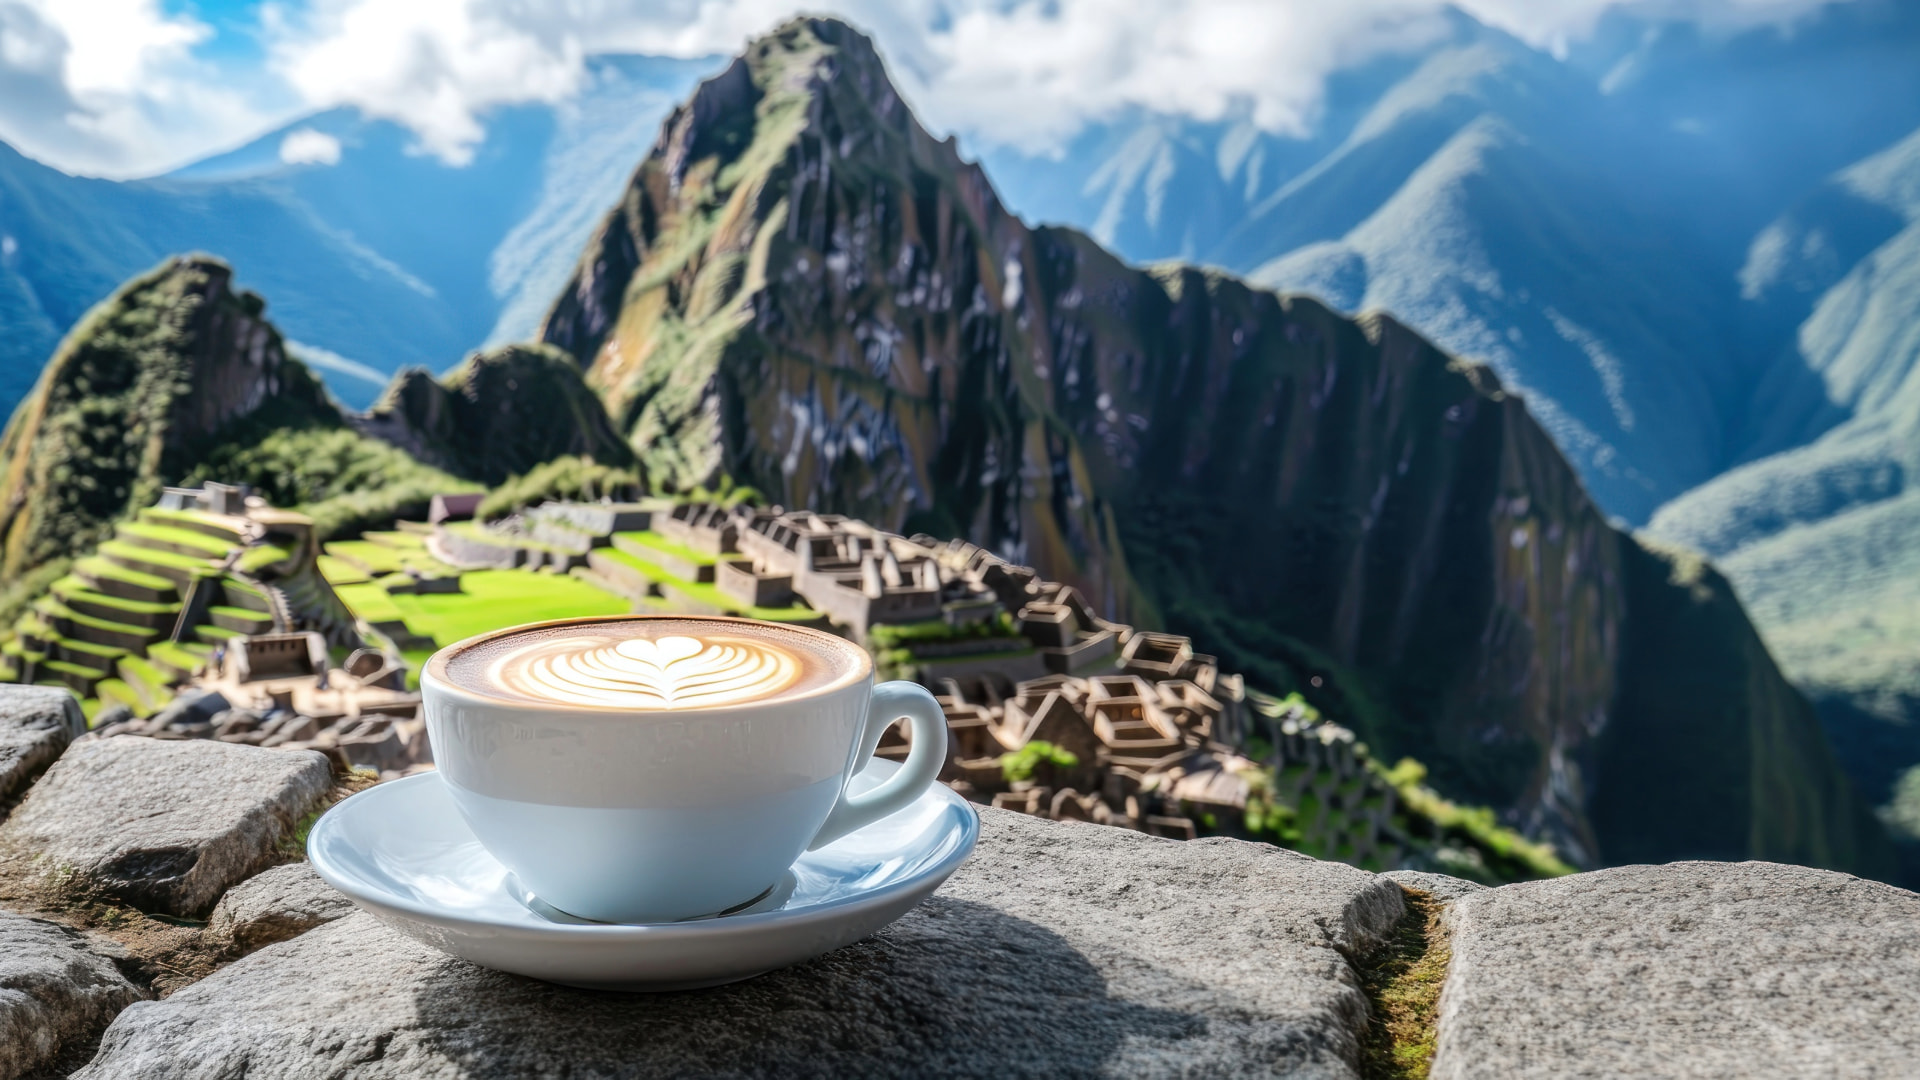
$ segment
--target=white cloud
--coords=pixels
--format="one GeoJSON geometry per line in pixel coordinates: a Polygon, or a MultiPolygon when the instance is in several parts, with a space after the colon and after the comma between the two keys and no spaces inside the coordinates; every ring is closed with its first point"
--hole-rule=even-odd
{"type": "Polygon", "coordinates": [[[301,128],[288,133],[282,141],[279,150],[279,157],[282,162],[290,164],[314,164],[330,166],[338,163],[341,156],[341,143],[336,137],[310,128],[301,128]]]}
{"type": "Polygon", "coordinates": [[[388,0],[319,0],[309,12],[282,18],[272,66],[313,106],[355,105],[368,114],[400,121],[416,131],[424,148],[452,164],[464,164],[484,134],[477,114],[489,106],[511,102],[558,101],[573,94],[583,75],[583,52],[576,29],[546,14],[544,6],[532,1],[523,7],[472,0],[417,0],[399,5],[388,0]]]}
{"type": "Polygon", "coordinates": [[[0,0],[0,136],[27,154],[71,170],[104,175],[128,175],[194,158],[259,128],[264,118],[248,95],[193,58],[193,49],[208,39],[211,29],[188,15],[166,15],[157,0],[0,0]]]}
{"type": "MultiPolygon", "coordinates": [[[[0,136],[65,167],[119,174],[191,157],[303,110],[349,105],[412,128],[422,149],[456,165],[470,159],[489,108],[506,103],[561,101],[579,88],[589,53],[634,52],[679,56],[729,53],[792,14],[796,0],[273,0],[258,10],[268,58],[246,76],[277,87],[285,99],[263,108],[233,85],[234,73],[196,65],[193,55],[211,31],[188,15],[166,15],[155,0],[0,0],[0,136]]],[[[1409,48],[1441,30],[1443,0],[812,0],[806,6],[848,18],[873,33],[907,95],[934,127],[1035,149],[1056,145],[1090,121],[1134,106],[1209,118],[1240,109],[1271,131],[1300,131],[1313,124],[1327,74],[1383,51],[1409,48]]],[[[1723,25],[1789,19],[1823,4],[1822,0],[1456,0],[1462,10],[1555,52],[1614,7],[1723,25]]]]}

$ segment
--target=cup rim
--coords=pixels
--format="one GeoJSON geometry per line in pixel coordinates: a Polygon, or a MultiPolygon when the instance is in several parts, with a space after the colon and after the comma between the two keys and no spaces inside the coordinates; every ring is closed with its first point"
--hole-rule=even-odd
{"type": "Polygon", "coordinates": [[[615,715],[625,717],[667,715],[690,712],[725,712],[774,707],[782,708],[840,693],[875,676],[872,655],[857,643],[818,629],[733,616],[657,613],[629,613],[612,615],[584,616],[531,622],[475,635],[436,650],[421,669],[420,684],[423,696],[429,687],[440,693],[462,697],[491,706],[522,709],[563,710],[569,713],[615,715]],[[782,632],[827,640],[829,648],[844,648],[854,654],[854,664],[842,676],[800,693],[761,700],[729,704],[684,706],[665,709],[645,709],[565,701],[542,701],[487,692],[454,683],[445,673],[451,657],[491,640],[528,631],[603,623],[652,621],[697,622],[775,628],[782,632]]]}

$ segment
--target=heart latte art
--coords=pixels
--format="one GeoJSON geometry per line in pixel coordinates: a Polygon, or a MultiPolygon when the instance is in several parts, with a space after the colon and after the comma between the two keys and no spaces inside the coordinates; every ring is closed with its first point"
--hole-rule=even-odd
{"type": "Polygon", "coordinates": [[[800,657],[765,640],[727,636],[667,636],[652,638],[572,634],[542,639],[497,658],[491,666],[490,679],[501,688],[536,699],[630,709],[692,708],[744,704],[779,694],[800,679],[803,666],[800,657]]]}

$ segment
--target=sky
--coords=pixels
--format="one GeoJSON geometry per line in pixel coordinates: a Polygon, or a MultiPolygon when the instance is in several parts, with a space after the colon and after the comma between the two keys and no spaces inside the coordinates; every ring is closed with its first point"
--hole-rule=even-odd
{"type": "MultiPolygon", "coordinates": [[[[0,138],[29,156],[75,174],[122,178],[149,175],[231,148],[312,112],[347,104],[410,128],[420,152],[462,165],[484,138],[488,109],[505,103],[559,102],[580,89],[588,55],[619,52],[692,57],[735,52],[748,40],[802,9],[790,0],[0,0],[0,138]]],[[[1442,0],[813,0],[803,10],[842,15],[873,34],[905,94],[931,128],[1039,154],[1055,149],[1090,122],[1136,107],[1212,120],[1231,111],[1278,133],[1311,129],[1325,79],[1331,72],[1382,53],[1413,48],[1441,32],[1442,0]]],[[[1558,52],[1615,8],[1731,29],[1772,22],[1787,26],[1828,0],[1456,0],[1456,6],[1549,52],[1558,52]]],[[[339,147],[313,137],[282,148],[299,160],[325,162],[339,147]]]]}

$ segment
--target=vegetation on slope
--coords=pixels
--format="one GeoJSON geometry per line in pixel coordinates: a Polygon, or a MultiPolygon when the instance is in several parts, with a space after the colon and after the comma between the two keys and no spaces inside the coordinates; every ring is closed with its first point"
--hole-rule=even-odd
{"type": "Polygon", "coordinates": [[[601,463],[584,456],[563,456],[542,464],[492,489],[480,504],[475,516],[484,521],[496,520],[548,501],[596,501],[603,499],[626,501],[639,497],[644,491],[644,479],[637,468],[623,468],[601,463]]]}
{"type": "Polygon", "coordinates": [[[305,423],[336,415],[319,383],[297,362],[287,359],[278,333],[262,318],[263,302],[254,294],[233,292],[229,268],[207,257],[189,257],[170,261],[126,283],[70,332],[0,439],[0,516],[0,577],[13,578],[50,559],[71,555],[103,538],[110,523],[154,502],[164,484],[188,472],[208,442],[269,405],[288,420],[305,423]]]}
{"type": "MultiPolygon", "coordinates": [[[[865,37],[832,20],[798,19],[767,35],[674,115],[548,317],[542,337],[574,355],[653,475],[684,487],[728,472],[782,504],[858,515],[886,527],[968,537],[1077,587],[1099,611],[1192,635],[1259,686],[1303,693],[1389,759],[1419,758],[1448,798],[1496,807],[1502,820],[1581,864],[1619,858],[1587,812],[1596,789],[1640,790],[1639,759],[1596,771],[1593,738],[1622,718],[1671,730],[1680,768],[1724,769],[1796,806],[1851,799],[1831,762],[1795,752],[1819,731],[1803,701],[1740,636],[1752,637],[1735,604],[1710,629],[1747,662],[1684,670],[1676,652],[1623,662],[1623,643],[1686,593],[1663,576],[1644,584],[1657,595],[1631,604],[1622,564],[1632,543],[1608,525],[1544,430],[1486,371],[1455,362],[1389,318],[1347,319],[1318,304],[1188,268],[1132,269],[1070,230],[1029,229],[1002,209],[982,173],[916,124],[865,37]],[[1669,685],[1709,685],[1752,730],[1733,752],[1669,685]]],[[[1869,866],[1856,814],[1785,815],[1746,799],[1726,811],[1747,824],[1748,850],[1799,850],[1843,866],[1869,866]]],[[[1666,822],[1616,817],[1661,853],[1666,822]]]]}
{"type": "Polygon", "coordinates": [[[545,345],[515,345],[473,354],[439,381],[417,368],[400,374],[370,411],[362,426],[424,461],[484,484],[496,484],[563,455],[585,456],[615,468],[631,468],[635,457],[611,424],[604,407],[582,380],[577,364],[565,352],[545,345]]]}

